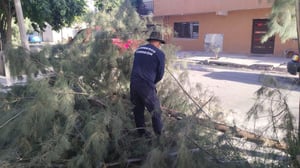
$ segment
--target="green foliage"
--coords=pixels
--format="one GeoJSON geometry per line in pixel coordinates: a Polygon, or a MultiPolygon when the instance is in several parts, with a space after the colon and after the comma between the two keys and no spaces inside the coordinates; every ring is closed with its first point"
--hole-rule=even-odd
{"type": "MultiPolygon", "coordinates": [[[[33,29],[39,32],[43,30],[46,26],[46,23],[52,26],[53,30],[59,30],[66,26],[70,26],[74,22],[76,18],[84,14],[86,6],[85,0],[68,0],[64,1],[58,0],[22,0],[21,3],[24,17],[30,20],[32,24],[33,29]]],[[[10,0],[0,0],[0,30],[1,38],[4,44],[8,43],[8,41],[11,46],[12,33],[12,29],[11,27],[12,23],[17,21],[15,13],[16,13],[14,5],[14,1],[10,0]]]]}
{"type": "Polygon", "coordinates": [[[142,167],[143,168],[148,168],[157,167],[166,168],[170,166],[165,162],[166,157],[166,153],[165,153],[158,148],[155,148],[151,150],[148,155],[145,163],[142,167]]]}
{"type": "Polygon", "coordinates": [[[295,0],[275,0],[273,4],[272,9],[270,16],[269,29],[268,33],[263,37],[262,42],[265,42],[268,38],[274,36],[272,35],[278,34],[281,39],[282,43],[289,39],[297,38],[297,32],[296,15],[295,4],[295,0]]]}
{"type": "Polygon", "coordinates": [[[96,0],[95,5],[96,6],[98,10],[103,11],[108,13],[117,8],[120,7],[120,6],[123,1],[124,0],[111,0],[113,1],[109,0],[96,0]]]}
{"type": "Polygon", "coordinates": [[[285,94],[282,90],[278,89],[274,89],[267,87],[261,87],[257,92],[257,99],[255,103],[251,108],[248,113],[249,119],[253,118],[254,119],[264,118],[261,116],[266,115],[270,117],[270,122],[269,127],[265,128],[265,130],[260,132],[264,133],[267,129],[268,130],[273,133],[274,138],[277,138],[279,130],[284,132],[289,133],[289,137],[295,133],[290,134],[288,131],[294,130],[293,122],[294,118],[293,118],[287,102],[288,96],[288,94],[285,94]]]}
{"type": "MultiPolygon", "coordinates": [[[[147,35],[145,20],[141,20],[128,2],[124,2],[120,8],[111,10],[109,14],[103,12],[97,13],[96,25],[101,25],[101,30],[91,30],[91,38],[83,42],[90,29],[86,29],[80,37],[68,45],[57,45],[44,48],[40,53],[27,53],[19,49],[11,49],[7,53],[13,74],[17,76],[25,74],[30,77],[25,86],[14,86],[6,93],[0,94],[0,150],[0,161],[5,160],[0,166],[17,167],[19,163],[24,167],[53,167],[57,166],[78,167],[108,167],[113,166],[126,167],[135,166],[136,160],[139,167],[246,167],[243,163],[230,161],[244,160],[240,151],[233,147],[233,140],[225,134],[219,134],[214,130],[214,126],[204,128],[199,121],[199,117],[204,118],[204,112],[213,119],[220,119],[215,117],[219,110],[215,97],[202,88],[200,84],[193,85],[189,79],[188,74],[177,69],[173,69],[176,47],[167,44],[162,48],[166,52],[168,69],[163,80],[158,87],[158,92],[163,107],[164,133],[159,137],[146,138],[137,136],[132,111],[132,106],[129,99],[129,83],[134,47],[124,51],[112,44],[112,38],[118,37],[123,40],[133,39],[143,44],[147,35]],[[177,75],[178,80],[196,101],[191,101],[191,97],[186,94],[170,74],[177,75]],[[45,71],[49,72],[42,78],[35,78],[30,74],[45,71]],[[182,118],[170,117],[168,111],[173,111],[182,118]],[[21,160],[26,160],[27,162],[17,163],[21,160]]],[[[146,129],[151,130],[151,114],[145,111],[146,119],[146,129]]]]}
{"type": "MultiPolygon", "coordinates": [[[[264,84],[261,88],[257,90],[256,95],[256,100],[254,104],[251,108],[248,113],[248,120],[253,120],[255,124],[261,121],[265,123],[263,128],[256,130],[258,135],[264,135],[270,137],[274,139],[278,139],[283,142],[287,143],[288,147],[287,152],[292,157],[288,158],[291,159],[288,165],[298,167],[299,165],[298,160],[297,162],[296,157],[299,153],[298,132],[296,128],[295,119],[289,107],[288,102],[289,92],[285,90],[280,88],[281,87],[275,79],[271,77],[267,77],[263,80],[264,84]]],[[[279,165],[285,165],[288,163],[281,163],[279,165]]]]}
{"type": "Polygon", "coordinates": [[[26,75],[30,78],[33,77],[32,74],[37,74],[39,70],[45,71],[45,69],[49,64],[49,63],[46,57],[44,56],[45,52],[43,51],[39,53],[30,53],[25,51],[22,47],[17,47],[19,48],[9,48],[5,50],[5,54],[7,57],[7,62],[9,65],[11,75],[17,77],[17,76],[26,75]]]}
{"type": "Polygon", "coordinates": [[[86,5],[84,0],[69,0],[65,1],[55,0],[48,1],[42,0],[22,0],[22,4],[24,15],[24,16],[29,18],[33,23],[32,23],[35,30],[43,30],[46,26],[45,22],[52,26],[53,30],[58,30],[65,26],[67,26],[71,24],[76,19],[74,18],[81,15],[84,13],[86,5]]]}

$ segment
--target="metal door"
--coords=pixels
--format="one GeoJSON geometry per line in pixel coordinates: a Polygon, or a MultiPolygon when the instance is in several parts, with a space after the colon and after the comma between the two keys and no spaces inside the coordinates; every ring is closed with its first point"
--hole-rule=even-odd
{"type": "Polygon", "coordinates": [[[274,52],[274,48],[275,36],[269,38],[266,42],[262,43],[261,42],[262,37],[267,33],[268,29],[268,25],[267,25],[269,20],[267,19],[254,19],[253,21],[252,38],[251,49],[251,53],[262,54],[273,54],[274,52]]]}

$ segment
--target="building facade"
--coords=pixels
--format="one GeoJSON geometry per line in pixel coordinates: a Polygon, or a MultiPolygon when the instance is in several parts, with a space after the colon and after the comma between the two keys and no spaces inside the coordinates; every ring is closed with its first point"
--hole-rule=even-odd
{"type": "Polygon", "coordinates": [[[267,25],[272,6],[272,2],[265,0],[196,0],[153,0],[153,9],[154,19],[165,26],[167,26],[173,30],[173,34],[167,36],[167,41],[178,46],[183,50],[208,51],[214,48],[216,48],[225,53],[248,54],[248,55],[267,54],[278,56],[284,56],[287,50],[297,50],[297,40],[289,40],[284,43],[283,44],[278,36],[273,37],[268,39],[265,43],[261,43],[261,39],[268,29],[267,25]]]}

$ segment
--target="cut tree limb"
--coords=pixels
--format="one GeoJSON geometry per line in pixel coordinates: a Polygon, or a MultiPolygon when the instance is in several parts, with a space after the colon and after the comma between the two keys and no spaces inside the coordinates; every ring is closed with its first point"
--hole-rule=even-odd
{"type": "MultiPolygon", "coordinates": [[[[244,130],[241,129],[235,126],[231,126],[213,121],[210,119],[197,118],[197,121],[198,119],[200,125],[220,131],[224,133],[231,133],[234,137],[241,138],[245,139],[247,141],[252,142],[256,144],[266,146],[264,147],[269,147],[284,151],[285,149],[286,151],[288,147],[286,143],[280,142],[277,140],[269,138],[244,130]]],[[[175,118],[178,120],[182,119],[187,116],[182,113],[163,107],[161,108],[166,111],[168,116],[171,117],[175,118]]],[[[108,107],[100,100],[95,98],[90,98],[89,101],[92,105],[102,108],[108,107]]]]}
{"type": "MultiPolygon", "coordinates": [[[[288,147],[286,143],[279,142],[278,140],[267,138],[245,130],[243,130],[235,126],[231,126],[221,123],[216,122],[209,119],[197,118],[197,121],[198,119],[200,125],[214,129],[220,131],[224,133],[230,133],[235,137],[239,138],[243,138],[247,141],[252,142],[256,144],[262,145],[266,147],[269,147],[281,150],[287,150],[288,147]]],[[[173,117],[177,119],[182,119],[183,117],[183,113],[176,112],[176,111],[165,108],[163,108],[168,114],[168,116],[173,117]]]]}

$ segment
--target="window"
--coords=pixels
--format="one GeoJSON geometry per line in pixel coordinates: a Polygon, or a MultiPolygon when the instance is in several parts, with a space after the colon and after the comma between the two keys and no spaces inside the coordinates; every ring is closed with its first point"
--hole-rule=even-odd
{"type": "Polygon", "coordinates": [[[197,22],[175,22],[174,25],[174,37],[179,38],[188,38],[197,39],[199,35],[199,23],[197,22]]]}

